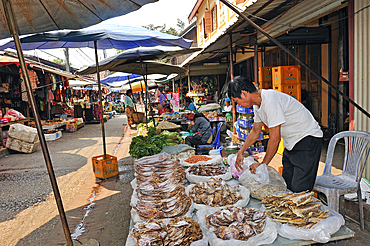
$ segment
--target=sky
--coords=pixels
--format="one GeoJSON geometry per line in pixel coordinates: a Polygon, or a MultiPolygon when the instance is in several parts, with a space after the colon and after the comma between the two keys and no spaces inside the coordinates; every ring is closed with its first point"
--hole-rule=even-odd
{"type": "MultiPolygon", "coordinates": [[[[140,27],[150,25],[148,24],[161,25],[166,24],[166,28],[173,27],[177,29],[177,17],[185,23],[185,27],[188,26],[188,17],[197,0],[159,0],[158,2],[147,4],[138,10],[125,15],[104,21],[104,23],[113,23],[128,26],[140,27]]],[[[94,53],[93,49],[87,48],[82,48],[80,49],[69,49],[70,61],[73,67],[80,68],[95,63],[94,53]]],[[[37,56],[52,61],[53,59],[60,58],[64,60],[64,53],[62,49],[25,51],[23,52],[26,54],[37,56]]],[[[107,50],[107,55],[108,57],[116,54],[116,50],[107,50]]],[[[103,51],[98,50],[99,61],[103,59],[103,51]]]]}

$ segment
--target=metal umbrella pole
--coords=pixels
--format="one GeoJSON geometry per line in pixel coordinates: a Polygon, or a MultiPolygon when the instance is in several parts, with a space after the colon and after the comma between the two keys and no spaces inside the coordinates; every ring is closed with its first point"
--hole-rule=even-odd
{"type": "MultiPolygon", "coordinates": [[[[142,61],[142,59],[140,59],[140,61],[142,73],[144,77],[144,81],[146,88],[146,93],[148,88],[147,87],[146,75],[145,77],[144,69],[142,61]]],[[[147,105],[144,101],[145,109],[145,114],[146,122],[148,122],[147,111],[147,105]]],[[[146,102],[149,100],[146,98],[147,99],[146,102]]],[[[147,98],[147,93],[146,96],[147,98]]]]}
{"type": "Polygon", "coordinates": [[[351,103],[364,114],[368,117],[370,118],[370,113],[369,113],[359,105],[351,99],[336,87],[330,82],[314,70],[307,64],[299,58],[296,56],[288,49],[277,40],[271,36],[259,26],[252,21],[238,10],[234,5],[230,3],[226,0],[219,0],[222,2],[235,12],[245,20],[248,22],[255,28],[263,34],[278,46],[281,48],[293,58],[306,68],[321,80],[325,82],[329,87],[333,89],[344,98],[349,102],[351,103]]]}
{"type": "Polygon", "coordinates": [[[72,246],[73,244],[71,237],[69,228],[58,187],[48,149],[42,127],[39,115],[37,109],[30,82],[29,76],[24,57],[18,32],[18,28],[13,12],[11,5],[9,0],[3,0],[3,4],[9,28],[13,36],[17,52],[17,53],[26,87],[28,98],[31,105],[31,109],[34,115],[36,128],[38,133],[41,147],[51,183],[54,195],[59,213],[63,229],[66,239],[68,246],[72,246]]]}
{"type": "Polygon", "coordinates": [[[95,56],[96,64],[96,68],[98,84],[99,101],[100,107],[101,119],[102,135],[103,141],[103,145],[104,161],[106,158],[106,146],[105,135],[104,118],[102,100],[101,84],[100,80],[99,67],[98,57],[97,50],[97,41],[94,41],[95,56]]]}

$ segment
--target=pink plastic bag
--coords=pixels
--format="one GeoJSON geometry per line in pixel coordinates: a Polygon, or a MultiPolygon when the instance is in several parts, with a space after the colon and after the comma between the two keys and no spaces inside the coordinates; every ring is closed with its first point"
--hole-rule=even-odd
{"type": "Polygon", "coordinates": [[[230,166],[230,170],[232,175],[233,176],[237,178],[242,174],[244,170],[238,171],[237,170],[235,166],[235,164],[237,156],[236,154],[231,154],[230,156],[229,154],[227,161],[230,166]]]}

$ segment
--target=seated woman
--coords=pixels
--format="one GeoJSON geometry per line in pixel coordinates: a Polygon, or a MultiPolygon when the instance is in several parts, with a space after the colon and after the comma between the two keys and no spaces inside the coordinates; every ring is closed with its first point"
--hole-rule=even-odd
{"type": "Polygon", "coordinates": [[[186,97],[184,98],[185,102],[185,108],[183,108],[189,110],[193,111],[197,111],[196,110],[195,106],[190,97],[186,97]]]}
{"type": "Polygon", "coordinates": [[[166,104],[166,106],[165,104],[163,108],[165,113],[171,113],[175,112],[172,110],[170,105],[168,104],[166,104]]]}
{"type": "Polygon", "coordinates": [[[194,147],[198,145],[201,145],[210,143],[212,135],[212,131],[211,124],[207,118],[201,113],[198,113],[194,115],[194,117],[189,126],[189,129],[194,131],[192,132],[194,132],[193,136],[187,136],[185,140],[185,144],[190,145],[188,146],[194,147]]]}

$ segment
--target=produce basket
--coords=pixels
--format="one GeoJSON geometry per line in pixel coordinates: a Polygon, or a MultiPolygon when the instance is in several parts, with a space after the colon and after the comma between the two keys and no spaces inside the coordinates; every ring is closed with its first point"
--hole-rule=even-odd
{"type": "Polygon", "coordinates": [[[142,123],[143,121],[144,116],[145,114],[141,112],[133,112],[133,121],[135,124],[142,123]]]}

